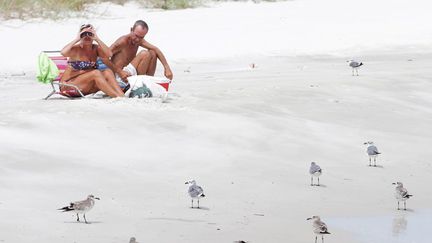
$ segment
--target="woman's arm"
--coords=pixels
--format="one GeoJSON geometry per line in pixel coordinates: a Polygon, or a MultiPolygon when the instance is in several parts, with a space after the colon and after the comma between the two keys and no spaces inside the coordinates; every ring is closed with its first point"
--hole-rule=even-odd
{"type": "Polygon", "coordinates": [[[98,44],[98,49],[97,47],[98,56],[102,58],[110,58],[112,56],[112,52],[108,46],[101,40],[95,35],[94,41],[95,40],[98,44]]]}
{"type": "Polygon", "coordinates": [[[71,42],[66,45],[61,51],[61,55],[66,56],[64,57],[69,57],[71,56],[73,52],[72,50],[75,44],[79,42],[80,40],[79,36],[76,37],[78,38],[76,38],[71,42]]]}
{"type": "Polygon", "coordinates": [[[112,53],[109,47],[100,39],[96,33],[96,32],[92,25],[90,28],[86,29],[86,31],[90,32],[94,35],[92,35],[92,39],[98,43],[97,52],[98,56],[102,58],[108,58],[112,56],[112,53]]]}

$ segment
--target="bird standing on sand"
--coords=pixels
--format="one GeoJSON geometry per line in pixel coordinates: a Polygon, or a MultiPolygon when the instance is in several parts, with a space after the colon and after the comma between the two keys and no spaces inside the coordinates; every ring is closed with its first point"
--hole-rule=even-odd
{"type": "Polygon", "coordinates": [[[313,231],[316,236],[315,237],[315,243],[317,243],[318,234],[319,235],[321,235],[322,241],[322,243],[324,242],[324,235],[326,234],[330,234],[330,232],[328,232],[327,225],[322,221],[321,220],[319,216],[312,216],[311,218],[307,218],[307,220],[313,220],[313,225],[312,223],[313,229],[313,231]]]}
{"type": "Polygon", "coordinates": [[[59,209],[57,210],[62,210],[62,212],[74,211],[73,212],[77,214],[77,219],[78,223],[80,221],[79,217],[79,213],[83,214],[83,216],[86,224],[87,222],[85,215],[88,211],[92,209],[95,203],[94,199],[100,200],[100,198],[96,197],[92,196],[94,195],[89,195],[87,198],[87,199],[80,201],[70,203],[70,205],[59,209]]]}
{"type": "Polygon", "coordinates": [[[317,186],[320,186],[319,180],[319,176],[322,174],[322,170],[315,162],[311,162],[311,164],[309,172],[311,175],[311,186],[314,186],[313,181],[313,177],[317,177],[318,182],[317,186]]]}
{"type": "Polygon", "coordinates": [[[374,167],[376,167],[376,159],[379,154],[381,154],[378,150],[377,148],[372,141],[367,141],[369,142],[365,142],[364,145],[368,145],[367,150],[368,151],[366,151],[369,157],[369,166],[371,166],[371,161],[373,158],[374,162],[374,167]]]}
{"type": "Polygon", "coordinates": [[[140,243],[138,242],[137,242],[135,237],[131,237],[129,243],[140,243]]]}
{"type": "Polygon", "coordinates": [[[200,208],[199,204],[199,200],[201,197],[205,197],[202,187],[196,185],[196,181],[194,180],[190,180],[192,181],[185,182],[185,184],[190,184],[188,191],[188,193],[192,199],[191,202],[191,208],[193,208],[193,203],[194,199],[197,199],[198,205],[197,209],[198,208],[200,208]]]}
{"type": "Polygon", "coordinates": [[[359,76],[358,73],[358,68],[364,64],[361,62],[356,61],[352,60],[348,60],[350,61],[347,61],[349,65],[352,69],[352,76],[354,76],[354,71],[356,71],[357,76],[359,76]]]}
{"type": "Polygon", "coordinates": [[[400,202],[404,202],[404,210],[406,210],[406,200],[413,196],[413,195],[408,194],[408,193],[407,189],[403,187],[403,183],[401,182],[395,182],[397,183],[392,183],[393,185],[397,185],[395,189],[395,197],[398,203],[398,208],[396,209],[400,210],[399,205],[400,202]]]}

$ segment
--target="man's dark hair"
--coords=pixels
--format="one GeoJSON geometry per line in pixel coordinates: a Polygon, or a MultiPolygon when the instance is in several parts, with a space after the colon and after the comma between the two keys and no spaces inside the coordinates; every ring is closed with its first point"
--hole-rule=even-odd
{"type": "Polygon", "coordinates": [[[137,26],[139,25],[140,26],[144,29],[148,29],[147,30],[149,29],[147,23],[145,21],[141,20],[137,20],[134,24],[132,28],[133,31],[136,27],[137,26]]]}

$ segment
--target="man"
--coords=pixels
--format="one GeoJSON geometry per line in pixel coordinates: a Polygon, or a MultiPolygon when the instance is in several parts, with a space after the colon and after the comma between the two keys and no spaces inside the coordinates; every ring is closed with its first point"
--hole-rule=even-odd
{"type": "Polygon", "coordinates": [[[110,49],[113,55],[112,55],[111,59],[105,58],[101,60],[116,74],[117,81],[123,90],[128,84],[127,77],[134,75],[145,75],[154,76],[158,58],[164,67],[164,74],[168,79],[172,80],[173,76],[172,72],[163,53],[155,46],[146,41],[144,38],[148,32],[148,27],[147,23],[141,20],[137,20],[133,26],[130,33],[119,38],[111,45],[110,49]],[[146,49],[141,51],[137,54],[137,51],[140,46],[146,49]]]}

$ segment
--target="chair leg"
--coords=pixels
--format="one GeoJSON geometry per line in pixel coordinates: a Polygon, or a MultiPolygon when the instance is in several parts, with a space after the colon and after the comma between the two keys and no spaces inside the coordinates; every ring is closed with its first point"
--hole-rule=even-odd
{"type": "Polygon", "coordinates": [[[44,98],[46,100],[54,94],[57,92],[54,90],[48,95],[48,96],[44,98]]]}

